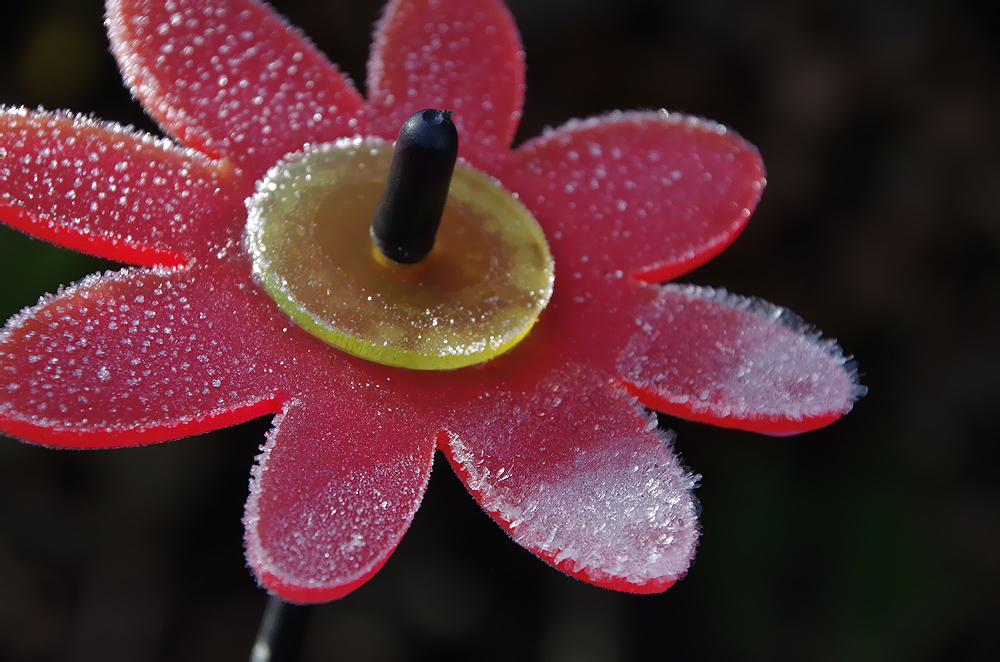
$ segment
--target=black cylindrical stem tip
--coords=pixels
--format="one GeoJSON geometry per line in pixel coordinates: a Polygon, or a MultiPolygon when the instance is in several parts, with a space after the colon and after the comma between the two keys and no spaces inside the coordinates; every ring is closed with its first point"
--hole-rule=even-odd
{"type": "Polygon", "coordinates": [[[292,605],[273,595],[269,595],[266,607],[250,658],[250,662],[294,662],[300,658],[308,621],[313,609],[314,605],[292,605]]]}
{"type": "Polygon", "coordinates": [[[401,263],[416,263],[423,259],[433,248],[435,237],[444,209],[458,150],[458,135],[449,110],[425,109],[412,114],[403,124],[398,137],[383,194],[376,208],[371,229],[372,239],[386,257],[401,263]]]}

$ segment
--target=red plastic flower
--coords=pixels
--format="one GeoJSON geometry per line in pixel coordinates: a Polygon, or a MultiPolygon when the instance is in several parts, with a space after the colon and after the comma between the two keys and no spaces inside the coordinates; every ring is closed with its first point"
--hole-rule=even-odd
{"type": "Polygon", "coordinates": [[[687,570],[698,539],[691,483],[643,405],[680,417],[771,434],[793,433],[824,426],[848,411],[861,389],[838,347],[773,305],[702,287],[653,284],[683,274],[718,254],[742,230],[763,191],[764,171],[756,149],[720,125],[663,111],[620,113],[570,123],[509,150],[521,110],[524,67],[520,41],[508,10],[494,0],[393,0],[378,25],[368,71],[367,102],[322,54],[267,7],[248,0],[152,2],[109,0],[107,23],[114,53],[134,94],[163,129],[185,146],[79,116],[8,108],[0,111],[0,218],[16,228],[68,247],[138,266],[87,278],[13,317],[0,335],[0,430],[28,441],[54,446],[105,447],[150,443],[195,434],[272,413],[278,415],[253,474],[245,515],[247,559],[263,585],[290,601],[324,601],[344,595],[373,575],[398,543],[421,501],[436,447],[443,451],[482,507],[519,543],[557,568],[594,584],[631,592],[661,592],[687,570]],[[393,140],[404,118],[424,107],[453,108],[465,161],[496,178],[532,212],[547,234],[557,269],[553,299],[528,337],[511,351],[481,366],[436,373],[373,364],[335,350],[294,325],[254,281],[241,237],[254,184],[288,152],[358,134],[393,140]]]}

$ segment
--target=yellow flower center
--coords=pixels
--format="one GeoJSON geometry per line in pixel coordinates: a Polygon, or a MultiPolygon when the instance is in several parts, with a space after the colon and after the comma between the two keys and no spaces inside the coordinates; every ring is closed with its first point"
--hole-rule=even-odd
{"type": "Polygon", "coordinates": [[[307,331],[331,345],[356,356],[387,365],[424,370],[452,369],[482,363],[508,350],[526,336],[551,296],[554,274],[552,259],[542,230],[527,210],[495,181],[461,162],[456,165],[434,247],[424,260],[408,266],[383,257],[369,235],[373,214],[383,189],[393,152],[392,145],[358,139],[344,139],[290,156],[269,171],[250,200],[245,242],[252,258],[254,274],[279,307],[307,331]]]}

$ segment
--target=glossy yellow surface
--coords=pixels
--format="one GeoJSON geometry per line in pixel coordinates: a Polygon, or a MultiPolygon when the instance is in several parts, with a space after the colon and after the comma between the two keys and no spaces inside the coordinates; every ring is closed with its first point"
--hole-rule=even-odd
{"type": "Polygon", "coordinates": [[[461,162],[456,165],[447,202],[433,251],[421,262],[408,266],[385,258],[368,236],[372,215],[382,191],[392,155],[392,145],[367,143],[357,139],[338,141],[289,158],[269,172],[250,201],[245,243],[253,259],[254,275],[283,310],[309,332],[344,352],[383,364],[423,370],[451,369],[482,363],[510,349],[526,335],[551,297],[554,272],[551,256],[540,226],[516,199],[488,177],[461,162]]]}

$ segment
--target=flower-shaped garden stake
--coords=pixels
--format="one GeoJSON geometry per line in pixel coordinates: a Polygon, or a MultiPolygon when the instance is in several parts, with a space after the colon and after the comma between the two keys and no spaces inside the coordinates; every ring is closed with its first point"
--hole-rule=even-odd
{"type": "Polygon", "coordinates": [[[703,287],[657,283],[682,275],[717,255],[741,232],[762,193],[765,172],[756,150],[728,129],[708,121],[666,112],[618,112],[565,125],[510,149],[520,115],[525,67],[519,37],[508,11],[496,0],[392,0],[379,22],[368,68],[367,101],[302,35],[266,6],[250,0],[107,1],[107,22],[112,48],[130,88],[171,141],[67,113],[0,109],[0,218],[15,228],[65,246],[136,266],[83,279],[10,319],[0,336],[0,431],[30,442],[59,447],[116,447],[174,439],[276,413],[253,473],[245,517],[247,558],[260,583],[287,601],[307,603],[337,599],[369,579],[387,559],[414,516],[429,479],[434,449],[442,450],[475,498],[515,541],[560,570],[596,585],[637,593],[662,592],[686,572],[698,537],[691,483],[645,406],[679,417],[770,434],[791,434],[825,426],[849,410],[862,389],[840,349],[780,307],[703,287]],[[403,121],[423,109],[449,109],[456,132],[459,158],[434,250],[411,266],[373,249],[369,230],[403,121]]]}

